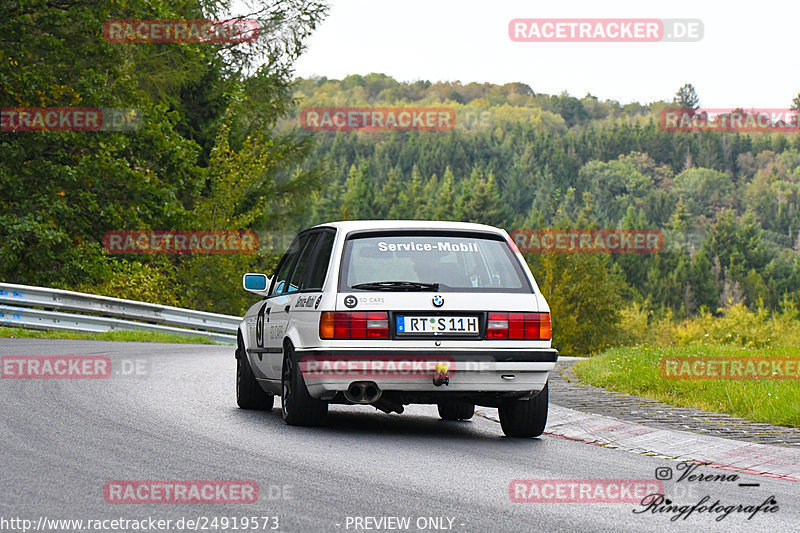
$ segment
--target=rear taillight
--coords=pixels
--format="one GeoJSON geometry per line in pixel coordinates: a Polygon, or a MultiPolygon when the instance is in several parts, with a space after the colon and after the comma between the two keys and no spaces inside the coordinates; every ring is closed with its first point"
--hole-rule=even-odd
{"type": "Polygon", "coordinates": [[[319,328],[319,335],[321,339],[389,339],[389,321],[387,312],[323,312],[320,317],[319,328]]]}
{"type": "Polygon", "coordinates": [[[319,335],[321,339],[330,339],[334,338],[334,312],[322,312],[320,317],[319,326],[319,335]]]}
{"type": "Polygon", "coordinates": [[[551,336],[551,322],[549,313],[539,313],[489,312],[488,317],[486,335],[486,339],[506,339],[549,340],[551,336]]]}

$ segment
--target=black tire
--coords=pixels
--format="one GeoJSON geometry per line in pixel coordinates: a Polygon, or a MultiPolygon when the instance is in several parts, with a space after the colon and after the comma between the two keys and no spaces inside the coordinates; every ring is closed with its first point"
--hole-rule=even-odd
{"type": "Polygon", "coordinates": [[[446,403],[438,404],[438,411],[441,419],[451,421],[464,420],[468,420],[473,417],[476,405],[464,402],[456,402],[454,403],[446,403]]]}
{"type": "Polygon", "coordinates": [[[543,389],[534,397],[528,400],[517,400],[501,405],[498,410],[502,431],[509,437],[538,437],[543,433],[546,425],[549,399],[548,384],[546,383],[543,389]]]}
{"type": "Polygon", "coordinates": [[[236,398],[238,406],[243,409],[272,410],[274,403],[274,396],[265,392],[256,381],[246,354],[244,351],[241,338],[237,343],[236,357],[237,361],[236,384],[236,398]]]}
{"type": "Polygon", "coordinates": [[[291,344],[287,344],[284,349],[282,376],[282,415],[285,422],[290,425],[301,426],[317,426],[324,423],[327,415],[328,407],[328,402],[315,399],[309,393],[302,376],[291,344]]]}

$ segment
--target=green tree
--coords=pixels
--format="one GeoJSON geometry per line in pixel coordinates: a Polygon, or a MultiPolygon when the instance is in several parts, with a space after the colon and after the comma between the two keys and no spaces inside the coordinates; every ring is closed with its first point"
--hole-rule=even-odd
{"type": "Polygon", "coordinates": [[[510,222],[511,211],[502,198],[496,184],[494,176],[490,174],[487,180],[477,169],[474,169],[470,178],[462,183],[460,196],[458,202],[458,210],[461,220],[498,226],[504,226],[510,222]]]}
{"type": "Polygon", "coordinates": [[[699,308],[704,307],[707,309],[713,310],[719,299],[719,293],[720,289],[714,276],[711,263],[705,250],[701,249],[693,256],[689,277],[689,282],[692,288],[696,303],[699,308]]]}
{"type": "Polygon", "coordinates": [[[447,167],[437,191],[435,197],[429,201],[429,213],[432,219],[437,220],[457,220],[458,218],[456,202],[457,198],[456,194],[455,179],[450,167],[447,167]]]}
{"type": "MultiPolygon", "coordinates": [[[[647,292],[646,282],[649,263],[649,259],[648,254],[624,253],[620,254],[615,254],[614,261],[619,267],[623,273],[626,280],[629,280],[629,284],[641,293],[647,292]]],[[[637,212],[633,205],[629,205],[625,215],[620,221],[618,227],[623,230],[640,230],[652,228],[643,209],[637,212]]]]}
{"type": "MultiPolygon", "coordinates": [[[[720,213],[717,219],[710,229],[703,244],[703,248],[709,258],[718,258],[719,263],[723,268],[724,280],[731,291],[736,283],[740,286],[744,283],[748,272],[752,269],[761,273],[770,261],[770,253],[763,239],[763,230],[760,229],[753,216],[748,214],[738,221],[733,211],[727,210],[720,213]]],[[[754,297],[763,296],[760,292],[760,284],[751,278],[750,286],[752,290],[750,296],[754,297]]],[[[757,303],[750,300],[750,304],[757,303]]]]}
{"type": "Polygon", "coordinates": [[[703,217],[703,220],[712,220],[724,209],[733,207],[734,185],[729,174],[710,169],[700,168],[691,168],[675,176],[675,190],[679,197],[685,204],[687,209],[692,216],[698,218],[703,217]]]}
{"type": "Polygon", "coordinates": [[[698,109],[700,100],[695,88],[692,84],[686,82],[676,93],[673,102],[682,108],[694,111],[698,109]]]}
{"type": "Polygon", "coordinates": [[[376,210],[375,202],[374,181],[369,177],[367,163],[363,162],[357,167],[354,165],[351,166],[348,179],[345,183],[345,189],[342,195],[342,212],[345,219],[355,220],[368,219],[374,218],[376,210]]]}
{"type": "MultiPolygon", "coordinates": [[[[201,259],[139,256],[124,258],[108,256],[102,249],[103,234],[110,230],[147,229],[239,229],[249,224],[256,230],[268,215],[297,213],[304,206],[295,189],[312,189],[314,172],[298,170],[299,162],[308,154],[309,140],[289,134],[268,133],[292,105],[291,65],[302,50],[306,38],[325,13],[319,2],[285,2],[258,9],[249,17],[258,19],[272,37],[239,44],[185,43],[181,45],[108,43],[102,34],[103,23],[111,19],[194,19],[221,15],[227,8],[227,1],[170,3],[163,0],[99,3],[35,1],[5,1],[0,26],[0,84],[3,88],[2,107],[105,107],[135,109],[140,127],[134,132],[0,132],[0,278],[8,281],[70,288],[93,286],[104,292],[126,286],[118,278],[144,276],[157,280],[151,287],[179,286],[183,305],[239,313],[242,306],[227,299],[225,292],[237,286],[241,268],[214,267],[213,275],[187,275],[203,264],[201,259]]],[[[177,292],[163,293],[163,300],[173,304],[177,292]]],[[[142,291],[150,299],[160,289],[142,291]]]]}
{"type": "MultiPolygon", "coordinates": [[[[234,151],[229,148],[229,122],[221,126],[214,148],[211,153],[207,184],[207,192],[196,204],[190,218],[193,228],[216,230],[254,229],[263,235],[295,229],[280,221],[291,220],[291,213],[304,206],[303,198],[318,186],[320,176],[314,172],[295,172],[290,179],[282,179],[281,170],[296,163],[294,159],[283,156],[265,139],[266,133],[247,139],[240,150],[234,151]]],[[[177,275],[183,291],[185,304],[197,308],[235,314],[245,308],[249,297],[242,291],[230,290],[243,272],[255,270],[271,271],[277,257],[284,250],[260,250],[256,255],[228,254],[217,256],[182,256],[176,259],[179,266],[177,275]],[[225,283],[209,283],[208,280],[231,280],[225,283]]]]}
{"type": "Polygon", "coordinates": [[[416,219],[419,206],[424,205],[422,193],[424,186],[418,167],[415,165],[412,170],[412,174],[411,179],[405,187],[400,191],[397,202],[389,211],[390,218],[395,219],[416,219]]]}
{"type": "MultiPolygon", "coordinates": [[[[553,326],[553,345],[564,355],[591,355],[617,342],[620,311],[624,305],[629,288],[620,269],[611,261],[610,254],[594,253],[543,253],[539,254],[525,254],[543,295],[547,300],[551,311],[553,326]]],[[[558,228],[586,227],[588,220],[583,216],[573,224],[568,217],[561,215],[556,222],[558,228]]],[[[535,220],[528,220],[527,227],[536,227],[535,220]]]]}
{"type": "Polygon", "coordinates": [[[392,209],[397,205],[402,188],[402,176],[397,168],[390,168],[387,179],[383,186],[379,197],[377,201],[380,216],[384,218],[391,218],[392,209]]]}

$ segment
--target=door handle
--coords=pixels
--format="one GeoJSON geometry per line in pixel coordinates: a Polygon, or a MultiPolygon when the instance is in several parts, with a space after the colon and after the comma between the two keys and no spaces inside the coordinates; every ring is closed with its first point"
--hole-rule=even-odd
{"type": "Polygon", "coordinates": [[[287,313],[289,313],[290,309],[290,305],[286,305],[284,308],[284,311],[287,313]]]}

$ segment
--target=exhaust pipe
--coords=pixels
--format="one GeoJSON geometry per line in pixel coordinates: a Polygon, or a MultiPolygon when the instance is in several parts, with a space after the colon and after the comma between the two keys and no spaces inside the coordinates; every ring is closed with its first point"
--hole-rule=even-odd
{"type": "Polygon", "coordinates": [[[404,406],[397,401],[395,401],[387,396],[382,396],[379,400],[373,403],[374,407],[388,414],[395,412],[401,415],[404,411],[404,406]]]}
{"type": "Polygon", "coordinates": [[[378,400],[381,396],[382,392],[375,382],[360,381],[360,382],[352,382],[344,392],[345,398],[349,401],[356,404],[369,404],[378,400]]]}

